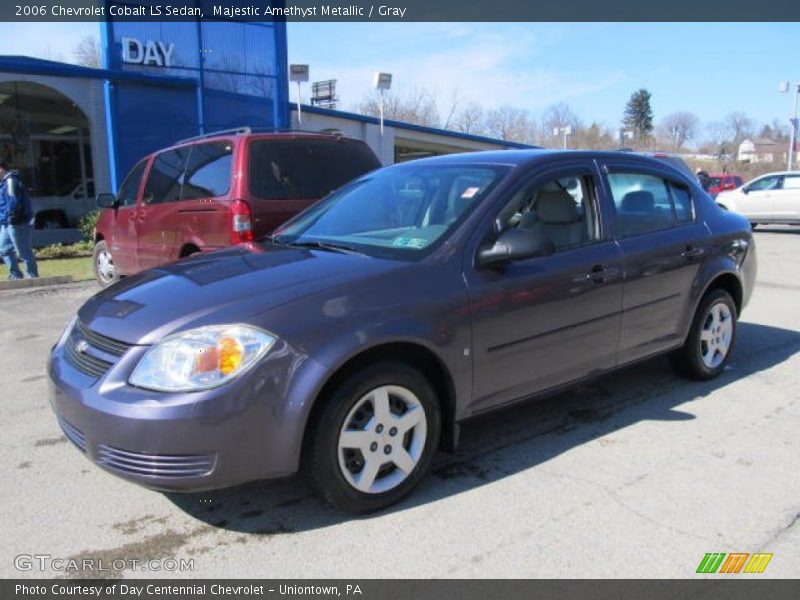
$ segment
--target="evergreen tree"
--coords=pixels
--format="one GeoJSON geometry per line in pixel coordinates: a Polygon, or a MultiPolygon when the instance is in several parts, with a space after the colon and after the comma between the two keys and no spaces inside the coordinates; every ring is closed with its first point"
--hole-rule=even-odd
{"type": "Polygon", "coordinates": [[[644,142],[650,137],[653,130],[653,113],[650,103],[651,93],[645,89],[641,88],[633,93],[626,105],[622,122],[625,129],[633,132],[635,139],[640,142],[644,142]]]}

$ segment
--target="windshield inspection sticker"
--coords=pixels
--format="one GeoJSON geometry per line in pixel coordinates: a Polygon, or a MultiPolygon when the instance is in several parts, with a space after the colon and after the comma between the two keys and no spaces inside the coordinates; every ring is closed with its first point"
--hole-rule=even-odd
{"type": "Polygon", "coordinates": [[[394,247],[398,247],[420,249],[427,245],[428,241],[422,238],[415,238],[399,237],[394,240],[392,244],[394,247]]]}
{"type": "Polygon", "coordinates": [[[480,191],[480,187],[468,187],[470,188],[465,189],[461,196],[462,199],[471,199],[480,191]]]}

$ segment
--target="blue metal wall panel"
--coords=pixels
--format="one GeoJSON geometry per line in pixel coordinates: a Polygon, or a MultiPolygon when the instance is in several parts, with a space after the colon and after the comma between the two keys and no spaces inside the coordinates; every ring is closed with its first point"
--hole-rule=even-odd
{"type": "MultiPolygon", "coordinates": [[[[288,127],[288,82],[286,76],[286,31],[284,22],[246,22],[205,20],[201,22],[129,22],[111,20],[108,25],[104,39],[105,60],[109,71],[129,74],[135,72],[163,77],[165,82],[175,78],[191,79],[196,83],[194,90],[172,86],[147,85],[123,80],[114,81],[107,95],[107,105],[111,111],[115,164],[117,184],[128,170],[145,154],[172,144],[182,138],[213,130],[246,125],[261,127],[288,127]],[[149,41],[173,44],[170,65],[146,65],[125,63],[122,59],[122,38],[132,38],[144,44],[149,41]]],[[[137,0],[136,4],[159,4],[155,2],[137,0]]],[[[106,4],[127,4],[110,0],[106,4]]]]}

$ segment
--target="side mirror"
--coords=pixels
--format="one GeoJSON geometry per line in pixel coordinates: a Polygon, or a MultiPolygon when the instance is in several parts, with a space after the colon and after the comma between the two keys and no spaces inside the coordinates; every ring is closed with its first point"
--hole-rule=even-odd
{"type": "Polygon", "coordinates": [[[502,232],[493,244],[488,244],[478,251],[478,264],[482,266],[499,265],[515,261],[554,254],[555,250],[553,243],[549,238],[539,233],[513,227],[502,232]]]}
{"type": "Polygon", "coordinates": [[[749,194],[750,190],[747,186],[743,186],[741,189],[741,191],[745,194],[749,194]]]}
{"type": "Polygon", "coordinates": [[[112,209],[117,207],[117,200],[114,194],[109,193],[97,194],[96,203],[98,208],[112,208],[112,209]]]}

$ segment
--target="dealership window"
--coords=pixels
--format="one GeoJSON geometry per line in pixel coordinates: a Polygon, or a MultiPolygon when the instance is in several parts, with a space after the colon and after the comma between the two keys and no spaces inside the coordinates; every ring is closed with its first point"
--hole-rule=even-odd
{"type": "Polygon", "coordinates": [[[502,213],[500,219],[501,229],[516,228],[535,232],[543,235],[550,239],[557,250],[564,250],[581,246],[598,240],[600,236],[596,205],[596,192],[593,179],[589,174],[576,174],[559,177],[545,182],[538,181],[516,193],[511,202],[502,213]]]}
{"type": "Polygon", "coordinates": [[[182,200],[190,200],[223,196],[228,193],[230,187],[232,162],[232,145],[228,142],[215,142],[193,146],[189,155],[185,174],[182,178],[183,183],[182,200]]]}
{"type": "Polygon", "coordinates": [[[135,204],[137,195],[145,168],[147,164],[147,159],[141,161],[131,170],[122,183],[117,194],[117,200],[121,206],[131,206],[135,204]]]}
{"type": "MultiPolygon", "coordinates": [[[[616,210],[617,236],[626,237],[669,228],[675,224],[675,210],[667,182],[660,177],[641,173],[616,173],[607,175],[616,210]]],[[[684,206],[682,210],[684,219],[686,210],[684,206]]]]}

